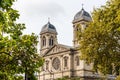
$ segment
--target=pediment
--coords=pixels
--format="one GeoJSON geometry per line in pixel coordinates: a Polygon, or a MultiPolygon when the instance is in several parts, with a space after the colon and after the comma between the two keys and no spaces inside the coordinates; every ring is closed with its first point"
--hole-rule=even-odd
{"type": "Polygon", "coordinates": [[[55,45],[44,53],[45,55],[44,56],[52,55],[53,54],[57,54],[64,51],[70,50],[71,47],[65,46],[66,45],[57,44],[59,45],[55,45]]]}

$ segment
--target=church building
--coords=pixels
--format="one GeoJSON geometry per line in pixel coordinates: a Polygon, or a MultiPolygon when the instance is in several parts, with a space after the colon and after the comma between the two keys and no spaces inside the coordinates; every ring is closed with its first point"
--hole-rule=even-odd
{"type": "Polygon", "coordinates": [[[66,77],[71,78],[80,78],[84,80],[94,80],[92,68],[92,65],[90,64],[86,64],[84,60],[80,60],[80,51],[78,51],[78,46],[79,46],[76,34],[78,34],[75,32],[79,31],[77,30],[84,31],[88,22],[92,21],[92,19],[89,13],[87,12],[82,8],[75,16],[73,22],[72,20],[73,26],[73,46],[70,46],[58,43],[57,39],[57,35],[58,35],[57,31],[54,25],[48,21],[48,23],[43,26],[40,33],[40,54],[45,60],[44,64],[41,69],[41,71],[38,75],[38,80],[54,80],[54,79],[66,77]],[[78,26],[79,25],[81,26],[80,30],[78,26]]]}

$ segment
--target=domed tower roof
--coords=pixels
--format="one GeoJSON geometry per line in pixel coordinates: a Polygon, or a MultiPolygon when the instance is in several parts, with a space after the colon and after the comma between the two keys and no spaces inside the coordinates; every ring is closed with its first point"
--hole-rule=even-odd
{"type": "Polygon", "coordinates": [[[48,21],[48,23],[43,26],[41,30],[40,34],[47,33],[49,32],[50,33],[58,34],[57,33],[55,26],[53,25],[48,21]]]}
{"type": "Polygon", "coordinates": [[[81,21],[88,21],[86,22],[92,21],[92,19],[89,13],[87,12],[82,8],[81,11],[78,12],[74,17],[73,23],[75,23],[81,21]]]}

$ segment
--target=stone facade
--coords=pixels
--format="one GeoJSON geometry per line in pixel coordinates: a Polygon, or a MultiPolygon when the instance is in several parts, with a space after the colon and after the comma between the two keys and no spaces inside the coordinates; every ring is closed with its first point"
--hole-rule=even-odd
{"type": "Polygon", "coordinates": [[[79,59],[80,55],[79,51],[75,49],[64,45],[58,44],[56,45],[55,45],[47,52],[46,53],[44,56],[45,60],[44,66],[41,68],[41,72],[38,76],[38,79],[41,80],[52,80],[58,78],[67,77],[65,76],[70,77],[80,77],[82,78],[87,77],[91,77],[93,72],[91,70],[91,65],[84,64],[86,63],[84,61],[79,59]]]}
{"type": "Polygon", "coordinates": [[[84,31],[85,27],[86,29],[86,24],[92,20],[91,16],[83,9],[81,9],[81,11],[76,14],[73,21],[73,47],[61,44],[60,45],[57,41],[57,32],[55,27],[49,22],[45,25],[43,27],[40,33],[40,41],[41,43],[40,48],[41,46],[40,52],[41,56],[43,56],[45,60],[45,62],[41,69],[41,72],[37,75],[38,79],[39,80],[51,80],[64,77],[68,77],[70,78],[77,77],[81,78],[85,80],[92,80],[94,79],[93,74],[92,68],[92,64],[86,64],[85,61],[79,59],[79,58],[81,54],[79,50],[77,49],[79,45],[78,42],[76,34],[77,31],[84,31]],[[77,26],[81,26],[80,28],[77,26]]]}

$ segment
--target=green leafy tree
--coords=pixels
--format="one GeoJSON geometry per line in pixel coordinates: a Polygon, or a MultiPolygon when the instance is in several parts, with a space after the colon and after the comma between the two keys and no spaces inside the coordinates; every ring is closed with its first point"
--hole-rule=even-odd
{"type": "Polygon", "coordinates": [[[76,77],[69,78],[68,76],[64,76],[66,77],[55,79],[58,80],[82,80],[80,78],[76,77]]]}
{"type": "Polygon", "coordinates": [[[21,32],[25,29],[25,25],[20,23],[17,23],[16,21],[19,17],[20,16],[18,12],[18,11],[13,9],[12,6],[15,1],[16,0],[0,0],[0,79],[3,80],[16,80],[22,79],[20,75],[16,75],[25,73],[25,78],[29,78],[33,80],[36,80],[34,73],[39,71],[39,67],[42,66],[44,60],[37,54],[37,45],[38,41],[37,40],[37,36],[33,33],[30,35],[23,35],[23,32],[21,32]]]}
{"type": "Polygon", "coordinates": [[[78,36],[80,47],[80,51],[82,52],[81,56],[81,60],[82,59],[86,60],[87,63],[94,63],[93,66],[95,71],[99,71],[104,74],[109,74],[116,73],[118,75],[120,72],[120,39],[120,30],[119,32],[120,24],[120,1],[118,0],[111,0],[107,1],[106,5],[103,6],[99,8],[94,10],[92,14],[93,21],[89,23],[88,22],[88,26],[83,33],[79,32],[78,31],[78,36]]]}
{"type": "Polygon", "coordinates": [[[120,76],[119,75],[116,79],[116,80],[120,80],[120,76]]]}

